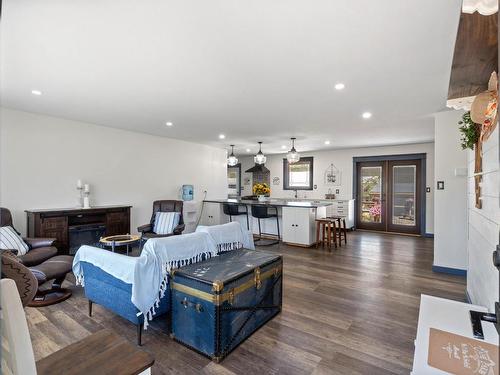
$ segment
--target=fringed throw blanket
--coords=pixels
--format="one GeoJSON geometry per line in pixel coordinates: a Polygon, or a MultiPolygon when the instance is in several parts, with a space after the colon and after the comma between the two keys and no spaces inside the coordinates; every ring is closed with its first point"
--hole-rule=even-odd
{"type": "Polygon", "coordinates": [[[135,266],[134,279],[132,290],[132,302],[145,317],[145,328],[147,324],[147,320],[151,320],[159,303],[160,298],[163,296],[168,286],[168,275],[171,270],[186,265],[197,262],[217,254],[215,243],[207,233],[191,233],[178,236],[172,236],[164,238],[152,238],[147,241],[135,266]]]}
{"type": "Polygon", "coordinates": [[[203,232],[208,233],[215,243],[217,248],[217,254],[241,248],[243,247],[247,249],[255,249],[252,233],[242,227],[239,222],[231,222],[223,225],[207,226],[198,226],[195,232],[203,232]]]}
{"type": "Polygon", "coordinates": [[[131,301],[139,311],[138,315],[144,314],[144,327],[147,328],[148,321],[152,320],[160,301],[168,287],[168,274],[173,269],[199,261],[217,254],[217,249],[211,237],[206,233],[202,232],[176,236],[149,239],[144,246],[140,257],[133,258],[88,246],[82,246],[74,257],[73,270],[78,283],[84,284],[84,276],[79,262],[84,261],[91,263],[117,278],[132,285],[132,292],[131,301]]]}

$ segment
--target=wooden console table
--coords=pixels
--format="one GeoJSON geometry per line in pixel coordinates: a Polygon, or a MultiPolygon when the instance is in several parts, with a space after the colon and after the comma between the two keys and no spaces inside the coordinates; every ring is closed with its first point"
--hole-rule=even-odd
{"type": "Polygon", "coordinates": [[[27,216],[27,237],[49,237],[57,239],[56,245],[60,254],[69,254],[69,233],[72,228],[81,228],[92,225],[99,225],[99,227],[104,228],[104,235],[108,236],[122,234],[130,233],[130,210],[131,206],[100,206],[87,209],[80,208],[50,209],[26,210],[27,216]]]}

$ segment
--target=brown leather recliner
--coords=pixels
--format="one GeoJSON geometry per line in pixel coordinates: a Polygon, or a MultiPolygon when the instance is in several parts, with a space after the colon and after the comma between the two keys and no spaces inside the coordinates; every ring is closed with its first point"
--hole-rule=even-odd
{"type": "MultiPolygon", "coordinates": [[[[29,245],[30,249],[25,255],[16,256],[17,251],[13,249],[2,250],[2,263],[1,272],[2,278],[7,277],[15,280],[21,295],[21,290],[18,279],[25,283],[28,279],[35,278],[36,284],[35,283],[36,296],[29,301],[29,305],[35,307],[51,305],[62,301],[70,297],[72,293],[69,289],[62,288],[62,284],[67,274],[71,272],[73,257],[66,255],[57,255],[58,251],[53,245],[56,240],[55,238],[22,238],[29,245]],[[48,289],[37,289],[37,287],[53,279],[52,287],[48,289]]],[[[0,226],[10,226],[16,230],[13,225],[11,212],[7,208],[0,207],[0,226]]],[[[28,284],[33,285],[32,281],[28,284]]]]}
{"type": "MultiPolygon", "coordinates": [[[[55,238],[22,238],[28,245],[30,249],[25,255],[18,256],[18,259],[27,267],[35,266],[57,255],[58,251],[54,244],[56,240],[55,238]]],[[[6,208],[0,207],[0,226],[10,226],[20,234],[13,225],[12,216],[10,210],[6,208]]]]}
{"type": "Polygon", "coordinates": [[[141,245],[150,238],[155,238],[166,237],[174,235],[181,235],[185,227],[183,219],[183,201],[173,200],[159,200],[153,202],[153,210],[149,225],[148,223],[137,228],[142,235],[141,240],[141,245]],[[157,234],[153,231],[156,214],[158,212],[180,212],[180,218],[179,223],[174,229],[172,233],[168,234],[157,234]]]}
{"type": "Polygon", "coordinates": [[[70,297],[72,294],[71,290],[61,287],[66,275],[71,271],[73,257],[65,255],[61,255],[51,258],[36,266],[29,268],[22,264],[18,257],[13,253],[7,250],[1,250],[1,277],[13,279],[19,291],[23,304],[34,307],[46,306],[58,303],[70,297]],[[51,288],[46,289],[41,289],[38,287],[54,279],[51,288]]]}

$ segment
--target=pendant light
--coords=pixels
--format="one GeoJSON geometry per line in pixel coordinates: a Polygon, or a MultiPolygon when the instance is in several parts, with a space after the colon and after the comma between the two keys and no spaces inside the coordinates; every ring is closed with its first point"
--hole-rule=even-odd
{"type": "Polygon", "coordinates": [[[289,164],[293,164],[298,162],[300,159],[300,155],[296,150],[294,146],[294,142],[296,138],[291,138],[292,142],[292,148],[288,151],[287,156],[287,160],[289,164]]]}
{"type": "Polygon", "coordinates": [[[261,148],[262,142],[258,142],[259,146],[259,151],[254,157],[254,161],[255,163],[260,165],[265,164],[266,160],[266,156],[262,153],[261,148]]]}
{"type": "Polygon", "coordinates": [[[238,164],[238,159],[234,154],[234,145],[230,145],[231,149],[231,153],[227,159],[227,162],[228,166],[234,166],[238,164]]]}

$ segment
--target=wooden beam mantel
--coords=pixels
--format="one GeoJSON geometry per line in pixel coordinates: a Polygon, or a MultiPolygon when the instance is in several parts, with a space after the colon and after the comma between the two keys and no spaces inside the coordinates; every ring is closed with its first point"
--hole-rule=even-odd
{"type": "Polygon", "coordinates": [[[448,95],[448,99],[453,99],[474,96],[487,89],[488,80],[492,72],[497,70],[498,62],[498,15],[484,16],[476,12],[472,14],[462,13],[460,19],[453,59],[448,95]]]}

